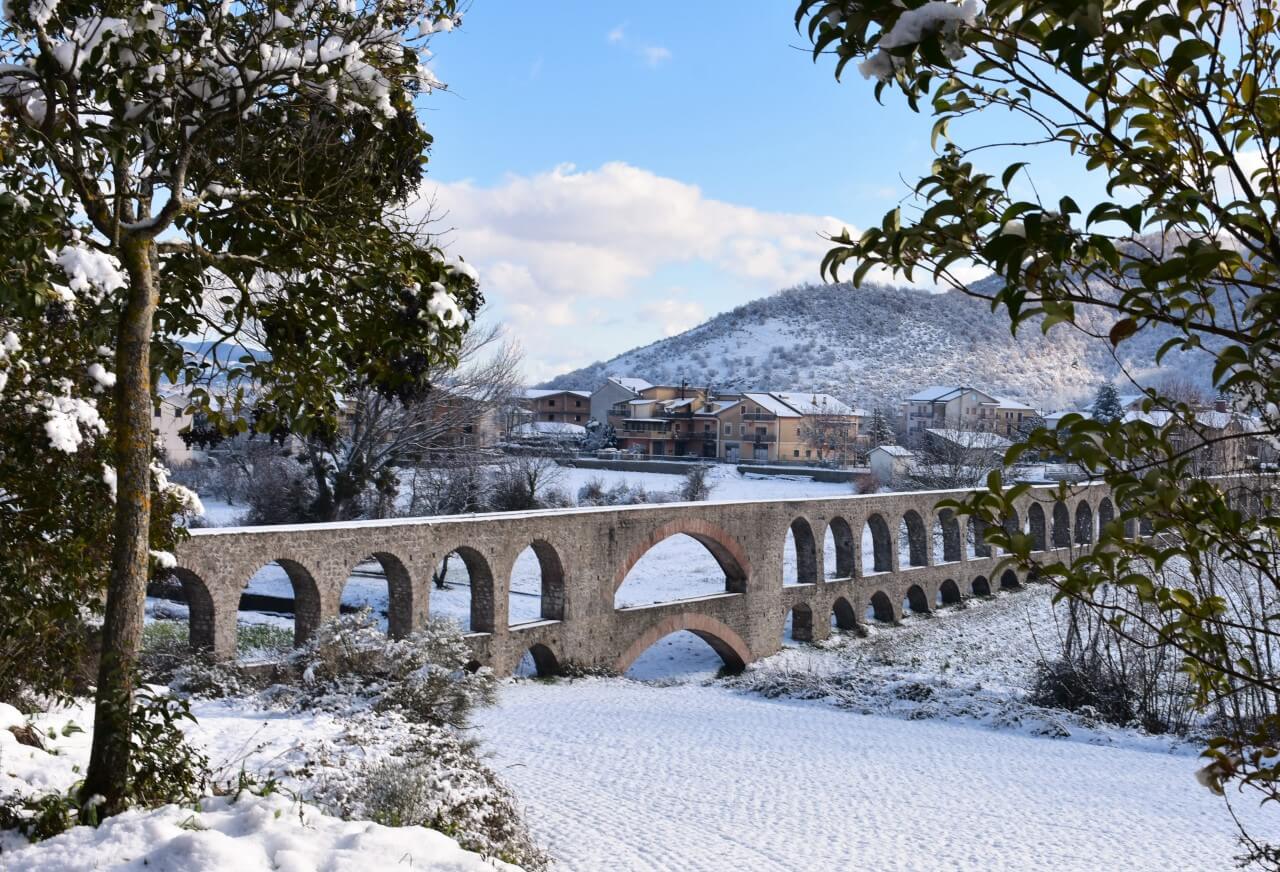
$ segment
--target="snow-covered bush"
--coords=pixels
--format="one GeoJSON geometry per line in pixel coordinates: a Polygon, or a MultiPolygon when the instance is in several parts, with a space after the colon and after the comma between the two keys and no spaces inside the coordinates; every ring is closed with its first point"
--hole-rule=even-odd
{"type": "Polygon", "coordinates": [[[534,872],[548,867],[549,859],[528,834],[513,793],[477,758],[474,746],[449,729],[419,723],[412,731],[412,738],[388,759],[360,766],[347,773],[331,775],[316,786],[307,798],[329,811],[350,819],[371,820],[387,826],[426,826],[455,838],[463,847],[534,872]]]}
{"type": "Polygon", "coordinates": [[[473,708],[493,702],[496,682],[491,669],[472,667],[472,655],[459,627],[449,620],[433,619],[423,628],[402,639],[390,639],[382,633],[371,613],[366,610],[324,622],[310,641],[291,656],[289,664],[302,680],[295,686],[275,688],[276,696],[302,708],[342,708],[365,703],[377,710],[396,710],[412,722],[464,727],[473,708]]]}

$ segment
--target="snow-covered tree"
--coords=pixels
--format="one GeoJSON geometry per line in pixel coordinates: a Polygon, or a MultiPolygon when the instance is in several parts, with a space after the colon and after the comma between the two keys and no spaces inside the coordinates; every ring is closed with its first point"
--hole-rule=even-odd
{"type": "Polygon", "coordinates": [[[1094,420],[1104,423],[1109,423],[1121,419],[1124,414],[1116,388],[1110,384],[1103,384],[1098,391],[1091,409],[1091,415],[1094,420]]]}
{"type": "MultiPolygon", "coordinates": [[[[101,441],[108,449],[115,496],[93,749],[82,795],[104,797],[108,814],[127,804],[134,660],[140,639],[145,588],[152,560],[152,409],[159,376],[191,387],[192,408],[216,422],[239,421],[243,385],[251,381],[282,423],[298,431],[333,422],[336,389],[353,379],[386,394],[410,398],[425,389],[431,366],[450,358],[480,299],[475,271],[462,261],[447,261],[406,216],[431,139],[415,114],[414,101],[437,84],[425,64],[429,37],[456,24],[454,0],[298,0],[287,5],[269,0],[153,2],[146,0],[11,0],[0,28],[1,289],[0,318],[31,322],[56,316],[104,326],[101,358],[84,362],[88,376],[52,386],[42,403],[48,431],[36,448],[54,454],[101,441]],[[178,337],[206,338],[214,350],[200,359],[184,355],[178,337]],[[234,351],[248,326],[264,339],[262,356],[234,351]],[[93,410],[97,397],[109,397],[109,419],[93,410]]],[[[36,351],[28,365],[46,365],[36,351]]]]}
{"type": "Polygon", "coordinates": [[[894,432],[888,416],[882,408],[876,407],[873,411],[868,427],[868,434],[870,438],[870,447],[874,448],[881,445],[894,443],[894,432]]]}

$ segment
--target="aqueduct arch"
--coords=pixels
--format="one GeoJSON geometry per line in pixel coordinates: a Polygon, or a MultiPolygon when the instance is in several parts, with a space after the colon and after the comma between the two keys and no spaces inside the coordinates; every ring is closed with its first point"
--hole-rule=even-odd
{"type": "MultiPolygon", "coordinates": [[[[297,615],[295,639],[303,642],[321,620],[337,615],[344,584],[361,560],[376,559],[386,577],[389,631],[399,635],[420,625],[434,599],[431,573],[445,555],[455,555],[467,568],[471,603],[456,597],[452,606],[465,609],[474,661],[506,674],[528,653],[543,674],[565,667],[626,668],[650,645],[669,633],[687,630],[707,642],[731,669],[777,651],[787,615],[806,616],[814,639],[825,638],[832,628],[857,629],[867,611],[883,622],[897,622],[905,600],[909,612],[925,612],[972,594],[989,596],[1003,578],[999,555],[965,553],[967,522],[936,504],[968,496],[964,490],[786,500],[628,506],[263,528],[198,528],[175,549],[180,566],[174,571],[190,603],[190,642],[223,658],[235,655],[236,603],[253,569],[275,561],[290,579],[297,615]],[[694,598],[614,609],[614,595],[636,563],[658,543],[685,534],[699,543],[725,577],[724,587],[694,598]],[[541,619],[510,625],[511,572],[517,555],[528,546],[535,550],[541,575],[541,619]],[[819,572],[831,555],[804,567],[805,584],[780,586],[784,531],[798,529],[803,551],[828,531],[834,541],[834,572],[819,572]],[[907,565],[899,565],[897,534],[903,522],[907,528],[907,565]],[[867,559],[862,559],[863,532],[870,538],[867,559]]],[[[1072,544],[1075,520],[1052,488],[1031,488],[1019,506],[1033,543],[1051,552],[1043,559],[1056,559],[1044,506],[1052,506],[1054,540],[1064,531],[1072,544]]],[[[1101,522],[1108,515],[1102,485],[1083,485],[1079,489],[1101,522]]],[[[791,618],[802,634],[806,621],[791,618]]]]}

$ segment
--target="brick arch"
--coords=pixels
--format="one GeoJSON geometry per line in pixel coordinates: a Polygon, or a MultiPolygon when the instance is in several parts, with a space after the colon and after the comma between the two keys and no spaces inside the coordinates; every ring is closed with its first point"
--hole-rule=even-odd
{"type": "Polygon", "coordinates": [[[210,588],[200,574],[187,567],[177,566],[167,571],[181,583],[188,607],[189,637],[189,645],[193,650],[213,652],[216,644],[215,631],[215,606],[210,588]]]}
{"type": "Polygon", "coordinates": [[[615,595],[636,563],[652,548],[660,542],[675,535],[685,534],[696,540],[708,550],[726,575],[726,589],[731,592],[745,592],[747,580],[750,575],[750,566],[745,553],[734,537],[722,528],[701,519],[679,519],[662,525],[655,529],[646,538],[631,549],[613,578],[612,591],[615,595]]]}
{"type": "MultiPolygon", "coordinates": [[[[790,523],[788,529],[791,534],[796,554],[796,584],[809,584],[818,582],[817,543],[812,524],[803,516],[797,516],[790,523]]],[[[784,534],[784,551],[786,538],[784,534]]],[[[786,582],[784,577],[781,581],[786,582]]]]}
{"type": "Polygon", "coordinates": [[[564,620],[566,612],[566,571],[560,555],[560,548],[546,538],[535,537],[519,552],[508,570],[507,597],[509,604],[512,596],[512,579],[515,569],[515,564],[525,552],[531,550],[535,556],[539,572],[539,584],[540,612],[538,620],[564,620]]]}
{"type": "Polygon", "coordinates": [[[694,612],[685,612],[664,619],[646,631],[617,658],[614,668],[619,673],[624,673],[647,649],[666,636],[679,631],[689,631],[707,643],[720,656],[726,667],[732,671],[739,671],[755,659],[745,641],[730,627],[710,617],[694,612]]]}
{"type": "Polygon", "coordinates": [[[470,581],[470,633],[494,633],[496,620],[494,575],[488,558],[475,548],[464,544],[460,544],[451,547],[447,546],[439,550],[432,563],[432,572],[445,557],[456,554],[463,562],[466,567],[470,581]]]}
{"type": "Polygon", "coordinates": [[[379,563],[386,579],[388,590],[388,635],[394,638],[403,638],[417,629],[415,601],[426,594],[416,590],[405,562],[397,555],[389,551],[375,549],[349,562],[342,575],[343,585],[338,593],[339,599],[346,586],[350,581],[356,566],[371,559],[379,563]]]}
{"type": "Polygon", "coordinates": [[[243,592],[255,574],[273,563],[281,567],[289,578],[294,600],[294,645],[300,646],[309,640],[324,619],[322,595],[314,573],[298,557],[269,551],[273,555],[242,575],[236,596],[243,592]]]}

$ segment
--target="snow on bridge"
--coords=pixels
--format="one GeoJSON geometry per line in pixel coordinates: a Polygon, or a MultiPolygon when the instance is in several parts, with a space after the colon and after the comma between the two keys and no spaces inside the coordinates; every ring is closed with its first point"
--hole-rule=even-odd
{"type": "MultiPolygon", "coordinates": [[[[380,563],[388,585],[388,632],[404,635],[425,623],[435,567],[451,553],[465,564],[471,587],[469,638],[477,662],[508,675],[528,652],[543,675],[572,667],[625,671],[649,646],[673,632],[690,631],[711,645],[731,671],[777,651],[789,618],[793,639],[818,640],[829,635],[832,623],[849,630],[865,617],[894,622],[907,610],[923,612],[1023,582],[986,540],[981,521],[935,508],[938,501],[963,495],[964,491],[933,491],[802,499],[684,503],[483,514],[308,525],[198,529],[178,548],[176,574],[189,602],[191,645],[228,659],[235,655],[237,611],[241,592],[257,569],[273,561],[287,573],[295,597],[295,642],[305,641],[322,621],[338,614],[343,590],[355,567],[372,559],[380,563]],[[615,595],[631,568],[658,543],[680,534],[693,538],[709,552],[724,574],[723,594],[616,608],[615,595]],[[540,617],[514,626],[508,621],[512,572],[517,556],[531,546],[540,567],[540,617]],[[795,542],[796,584],[783,583],[784,545],[795,542]],[[833,554],[819,547],[829,534],[834,540],[833,554]]],[[[1032,489],[1019,498],[1016,513],[1003,526],[1030,534],[1035,550],[1053,550],[1094,541],[1099,526],[1116,516],[1105,486],[1087,485],[1076,488],[1071,505],[1058,501],[1055,488],[1032,489]]]]}

